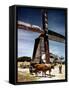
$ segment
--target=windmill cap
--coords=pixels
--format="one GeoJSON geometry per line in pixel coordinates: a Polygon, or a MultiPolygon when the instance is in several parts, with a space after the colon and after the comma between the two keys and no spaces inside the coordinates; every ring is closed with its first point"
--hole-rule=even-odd
{"type": "Polygon", "coordinates": [[[44,37],[46,34],[45,33],[41,33],[40,36],[40,37],[44,37]]]}

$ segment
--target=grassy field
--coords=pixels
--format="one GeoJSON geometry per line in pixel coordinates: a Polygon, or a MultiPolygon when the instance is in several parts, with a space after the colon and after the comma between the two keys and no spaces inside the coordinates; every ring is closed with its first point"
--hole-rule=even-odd
{"type": "Polygon", "coordinates": [[[23,68],[25,65],[27,67],[31,64],[28,62],[18,62],[18,82],[24,82],[33,81],[37,79],[38,78],[32,75],[30,75],[29,68],[23,68]]]}
{"type": "Polygon", "coordinates": [[[32,75],[29,75],[31,74],[27,72],[23,72],[19,71],[18,74],[18,82],[23,82],[34,81],[39,79],[39,77],[36,77],[32,75]]]}
{"type": "Polygon", "coordinates": [[[47,76],[45,77],[39,77],[43,75],[41,74],[42,73],[38,74],[37,78],[35,75],[31,75],[29,71],[29,68],[21,69],[23,68],[18,67],[18,82],[25,82],[32,81],[36,81],[49,80],[56,80],[65,79],[65,65],[62,65],[62,73],[60,75],[58,65],[56,66],[55,67],[52,71],[51,74],[51,76],[48,75],[49,73],[47,70],[47,76]]]}

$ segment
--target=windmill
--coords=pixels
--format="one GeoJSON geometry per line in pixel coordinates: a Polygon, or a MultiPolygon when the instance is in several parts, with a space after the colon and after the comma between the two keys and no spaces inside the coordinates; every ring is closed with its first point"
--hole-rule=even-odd
{"type": "Polygon", "coordinates": [[[40,36],[39,37],[35,39],[34,49],[33,53],[32,62],[37,63],[50,63],[50,57],[49,53],[50,55],[49,50],[49,40],[51,40],[63,43],[65,42],[65,37],[62,35],[57,33],[50,30],[48,30],[48,18],[47,9],[43,9],[42,12],[42,28],[38,26],[29,24],[30,23],[21,22],[23,21],[18,21],[17,26],[17,28],[22,29],[29,31],[36,32],[40,33],[40,36]],[[44,55],[44,60],[43,58],[44,55]]]}

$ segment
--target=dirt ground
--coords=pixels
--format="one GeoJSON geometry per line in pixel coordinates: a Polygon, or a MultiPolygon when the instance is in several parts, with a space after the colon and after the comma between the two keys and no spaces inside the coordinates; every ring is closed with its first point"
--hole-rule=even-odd
{"type": "Polygon", "coordinates": [[[46,77],[41,75],[43,74],[41,72],[39,75],[39,72],[37,78],[34,73],[34,75],[30,75],[29,69],[28,68],[24,69],[18,68],[18,82],[22,82],[35,81],[42,81],[46,80],[44,81],[49,80],[58,80],[65,79],[65,65],[62,65],[62,73],[59,73],[59,71],[58,64],[57,67],[56,65],[54,69],[52,69],[51,74],[51,76],[49,76],[49,71],[47,71],[46,75],[47,73],[46,77]]]}

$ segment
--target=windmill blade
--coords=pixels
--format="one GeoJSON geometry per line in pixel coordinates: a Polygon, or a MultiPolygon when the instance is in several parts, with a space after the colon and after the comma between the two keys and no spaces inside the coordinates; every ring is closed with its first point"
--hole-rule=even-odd
{"type": "Polygon", "coordinates": [[[48,30],[48,36],[49,40],[52,40],[58,42],[64,43],[65,41],[65,37],[62,35],[50,30],[48,30]]]}
{"type": "MultiPolygon", "coordinates": [[[[36,25],[31,25],[31,24],[20,21],[18,21],[17,24],[17,28],[22,29],[28,31],[36,32],[40,33],[44,33],[45,32],[41,29],[42,28],[36,25]]],[[[49,40],[50,40],[63,43],[65,42],[65,37],[62,35],[55,32],[51,30],[48,30],[48,36],[49,40]]]]}
{"type": "Polygon", "coordinates": [[[41,28],[42,27],[40,27],[36,25],[31,25],[31,24],[20,21],[18,21],[17,24],[17,28],[22,29],[28,31],[36,32],[40,33],[44,33],[41,28]]]}

